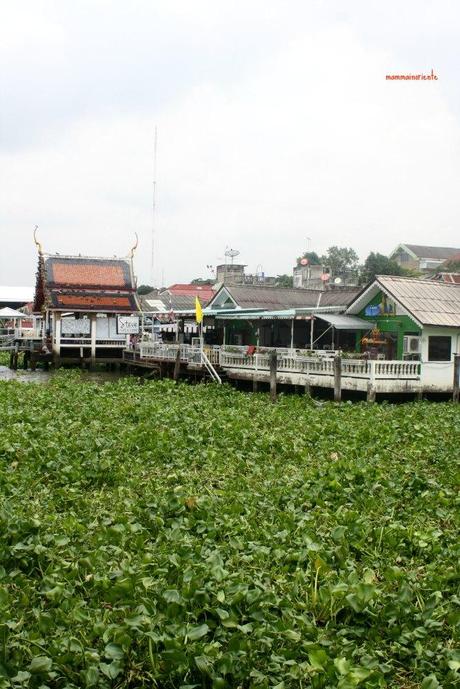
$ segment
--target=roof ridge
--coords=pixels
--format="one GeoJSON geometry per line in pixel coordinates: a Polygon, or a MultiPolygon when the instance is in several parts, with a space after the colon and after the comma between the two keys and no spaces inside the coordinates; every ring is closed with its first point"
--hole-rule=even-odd
{"type": "MultiPolygon", "coordinates": [[[[382,278],[387,279],[391,279],[392,281],[399,280],[411,282],[417,282],[431,285],[435,284],[444,284],[448,285],[450,283],[441,283],[428,278],[418,278],[406,276],[379,275],[376,275],[374,278],[378,280],[382,278]]],[[[459,286],[454,284],[453,286],[459,286]]]]}

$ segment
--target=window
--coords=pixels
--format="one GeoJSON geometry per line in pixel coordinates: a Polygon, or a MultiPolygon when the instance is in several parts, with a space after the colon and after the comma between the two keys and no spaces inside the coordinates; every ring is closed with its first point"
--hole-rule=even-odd
{"type": "Polygon", "coordinates": [[[428,343],[428,361],[451,361],[451,336],[430,336],[428,343]]]}

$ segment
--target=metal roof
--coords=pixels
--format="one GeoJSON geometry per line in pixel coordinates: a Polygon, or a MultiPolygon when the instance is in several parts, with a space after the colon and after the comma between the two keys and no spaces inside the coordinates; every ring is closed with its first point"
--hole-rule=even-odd
{"type": "Polygon", "coordinates": [[[349,304],[359,291],[358,289],[342,289],[323,291],[300,288],[288,288],[250,285],[244,286],[236,286],[224,285],[215,295],[208,305],[211,309],[214,301],[224,288],[237,305],[243,309],[260,309],[270,311],[280,311],[293,308],[314,308],[326,306],[340,306],[344,308],[349,304]]]}
{"type": "Polygon", "coordinates": [[[287,310],[269,311],[254,311],[250,312],[241,310],[234,310],[231,312],[217,314],[216,318],[220,320],[270,320],[291,319],[295,319],[297,310],[295,309],[285,309],[287,310]]]}
{"type": "Polygon", "coordinates": [[[365,288],[348,308],[348,313],[355,313],[361,309],[365,302],[372,298],[372,291],[380,289],[401,306],[404,311],[420,325],[429,325],[460,328],[460,286],[456,284],[449,284],[426,279],[419,279],[390,276],[377,276],[374,282],[365,288]]]}
{"type": "Polygon", "coordinates": [[[419,258],[442,260],[447,259],[460,252],[460,248],[428,246],[408,244],[402,244],[415,254],[419,258]]]}
{"type": "Polygon", "coordinates": [[[21,318],[26,319],[30,317],[28,315],[8,307],[7,307],[0,309],[0,319],[21,318]]]}
{"type": "Polygon", "coordinates": [[[288,320],[302,319],[309,320],[313,317],[319,318],[330,324],[335,328],[341,330],[369,330],[376,325],[366,320],[357,317],[338,314],[333,314],[311,310],[301,309],[288,309],[277,311],[263,311],[250,313],[246,312],[235,311],[225,314],[219,314],[215,317],[220,320],[288,320]]]}
{"type": "Polygon", "coordinates": [[[316,316],[327,322],[336,329],[341,330],[369,330],[375,327],[375,323],[353,316],[341,314],[330,314],[323,313],[319,314],[316,314],[316,316]]]}
{"type": "Polygon", "coordinates": [[[25,304],[33,301],[34,293],[34,287],[14,286],[0,286],[0,303],[5,303],[14,302],[21,303],[25,304]]]}

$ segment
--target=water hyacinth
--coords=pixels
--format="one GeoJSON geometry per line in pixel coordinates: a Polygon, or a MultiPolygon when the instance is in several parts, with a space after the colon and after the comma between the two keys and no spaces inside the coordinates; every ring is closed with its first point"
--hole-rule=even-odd
{"type": "Polygon", "coordinates": [[[272,406],[265,394],[250,395],[224,387],[151,382],[141,386],[132,378],[102,385],[81,382],[78,372],[61,372],[45,385],[27,385],[13,381],[0,383],[0,687],[160,687],[351,688],[355,687],[446,688],[458,686],[460,659],[458,651],[458,472],[460,408],[452,403],[388,405],[316,403],[303,396],[282,397],[272,406]]]}

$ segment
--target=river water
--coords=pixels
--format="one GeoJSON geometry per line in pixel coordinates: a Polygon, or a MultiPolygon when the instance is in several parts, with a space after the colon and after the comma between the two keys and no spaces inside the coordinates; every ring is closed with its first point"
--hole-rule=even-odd
{"type": "MultiPolygon", "coordinates": [[[[56,375],[56,372],[52,370],[46,371],[42,369],[36,369],[35,371],[18,369],[17,371],[11,370],[8,367],[0,365],[0,381],[16,380],[21,382],[32,383],[47,383],[52,377],[56,375]]],[[[85,371],[80,371],[81,379],[85,381],[101,383],[115,381],[126,375],[125,373],[100,371],[85,371]]]]}

